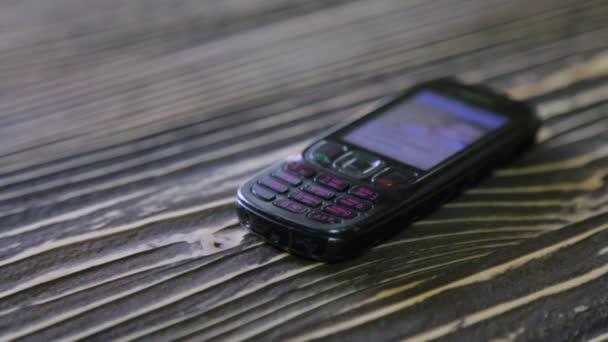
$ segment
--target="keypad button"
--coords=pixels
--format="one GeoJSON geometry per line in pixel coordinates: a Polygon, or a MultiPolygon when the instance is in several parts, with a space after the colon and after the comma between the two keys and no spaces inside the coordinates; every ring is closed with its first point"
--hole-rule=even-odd
{"type": "Polygon", "coordinates": [[[311,195],[301,192],[297,191],[299,192],[291,193],[290,198],[294,199],[294,200],[311,207],[315,207],[319,206],[322,202],[321,200],[311,195]]]}
{"type": "Polygon", "coordinates": [[[380,194],[376,191],[368,187],[364,186],[360,186],[353,188],[350,192],[351,194],[360,198],[376,202],[380,199],[380,194]]]}
{"type": "Polygon", "coordinates": [[[383,161],[372,155],[361,152],[351,152],[338,159],[334,164],[335,168],[340,172],[356,178],[365,178],[380,170],[384,164],[383,161]]]}
{"type": "Polygon", "coordinates": [[[350,196],[345,196],[339,199],[338,198],[337,203],[342,205],[356,210],[361,212],[369,210],[371,208],[371,204],[369,202],[350,196]]]}
{"type": "Polygon", "coordinates": [[[330,205],[323,208],[324,211],[331,214],[339,217],[348,219],[353,217],[357,215],[356,214],[355,212],[349,209],[340,206],[334,205],[330,205]]]}
{"type": "Polygon", "coordinates": [[[321,174],[316,178],[316,182],[341,192],[346,190],[349,186],[349,183],[345,180],[326,174],[321,174]]]}
{"type": "Polygon", "coordinates": [[[280,182],[279,181],[269,177],[264,177],[259,183],[280,194],[283,194],[288,192],[289,188],[288,186],[280,182]]]}
{"type": "Polygon", "coordinates": [[[335,217],[325,213],[318,211],[313,211],[307,216],[310,218],[316,221],[327,224],[335,224],[340,222],[341,220],[335,217]]]}
{"type": "Polygon", "coordinates": [[[313,177],[316,173],[314,169],[305,165],[303,162],[299,161],[291,161],[286,164],[286,169],[300,176],[305,178],[309,178],[313,177]]]}
{"type": "Polygon", "coordinates": [[[301,184],[302,182],[301,178],[298,177],[289,173],[279,170],[272,174],[275,177],[293,186],[297,186],[301,184]]]}
{"type": "Polygon", "coordinates": [[[347,151],[347,147],[341,144],[333,142],[324,141],[319,143],[314,146],[306,153],[306,157],[311,160],[323,166],[330,166],[336,159],[342,155],[347,151]]]}
{"type": "Polygon", "coordinates": [[[307,208],[301,204],[295,202],[288,199],[280,199],[272,203],[276,206],[291,212],[293,213],[300,214],[307,212],[307,208]]]}
{"type": "Polygon", "coordinates": [[[408,170],[401,170],[393,168],[389,168],[384,170],[380,173],[372,178],[372,182],[378,186],[384,189],[389,190],[397,188],[406,186],[415,182],[418,176],[416,172],[408,170]]]}
{"type": "Polygon", "coordinates": [[[256,184],[252,186],[251,190],[254,195],[259,198],[266,201],[271,201],[276,198],[275,197],[274,193],[273,193],[267,189],[257,184],[256,184]]]}
{"type": "Polygon", "coordinates": [[[308,184],[302,189],[305,191],[312,194],[324,199],[328,200],[332,199],[335,195],[335,193],[330,190],[320,186],[313,184],[308,184]]]}

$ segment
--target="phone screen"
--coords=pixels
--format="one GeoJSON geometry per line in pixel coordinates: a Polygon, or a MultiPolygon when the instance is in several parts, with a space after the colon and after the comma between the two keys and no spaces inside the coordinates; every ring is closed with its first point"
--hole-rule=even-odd
{"type": "Polygon", "coordinates": [[[422,91],[391,108],[384,113],[369,120],[349,131],[342,137],[345,141],[420,169],[427,170],[447,159],[490,133],[505,125],[509,121],[507,117],[472,106],[451,98],[427,91],[422,91]]]}

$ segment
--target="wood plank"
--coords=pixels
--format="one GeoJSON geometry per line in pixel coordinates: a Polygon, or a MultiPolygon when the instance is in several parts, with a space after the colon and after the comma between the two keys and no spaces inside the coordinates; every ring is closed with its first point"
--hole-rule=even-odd
{"type": "MultiPolygon", "coordinates": [[[[497,18],[488,24],[492,29],[475,34],[467,16],[471,9],[467,7],[454,11],[443,10],[440,3],[397,12],[390,1],[383,6],[367,6],[366,2],[349,3],[339,10],[345,13],[340,16],[326,14],[310,15],[222,40],[144,61],[131,61],[123,67],[102,64],[93,70],[74,70],[62,83],[47,88],[53,93],[41,101],[24,94],[24,100],[16,102],[4,98],[1,112],[23,121],[13,123],[9,140],[16,149],[39,147],[27,154],[45,159],[45,145],[62,146],[54,155],[66,152],[66,144],[88,150],[133,137],[133,132],[129,129],[122,138],[115,136],[104,140],[94,139],[111,127],[132,128],[169,116],[174,124],[187,125],[221,109],[229,104],[233,108],[241,102],[251,107],[253,100],[271,96],[275,99],[297,99],[303,91],[325,84],[330,80],[342,79],[345,73],[362,79],[390,74],[407,67],[421,66],[429,60],[440,59],[478,49],[478,42],[486,40],[488,34],[497,36],[490,46],[510,41],[517,47],[539,45],[563,28],[571,14],[563,5],[548,1],[556,9],[552,11],[541,3],[525,10],[535,13],[546,12],[539,17],[533,15],[514,21],[497,18]],[[21,142],[32,135],[18,133],[30,130],[39,125],[47,127],[44,139],[36,138],[37,142],[21,142]],[[423,26],[415,20],[429,10],[438,16],[432,25],[423,26]],[[527,35],[526,30],[537,27],[546,34],[527,35]],[[37,116],[37,121],[24,120],[23,112],[37,116]],[[303,35],[302,28],[315,27],[312,32],[303,35]],[[52,107],[51,115],[38,115],[52,107]],[[317,56],[314,51],[325,51],[322,57],[317,56]],[[415,35],[409,34],[412,29],[422,31],[415,35]],[[386,36],[387,44],[377,38],[386,36]],[[59,95],[63,102],[54,103],[59,95]],[[76,128],[81,134],[72,136],[76,128]],[[57,122],[58,115],[65,119],[57,122]]],[[[601,22],[593,19],[582,22],[564,35],[601,27],[601,22]]],[[[583,13],[603,18],[603,7],[590,5],[580,8],[583,13]]],[[[517,3],[509,3],[503,11],[504,15],[523,10],[517,3]]],[[[495,8],[483,7],[482,15],[495,16],[495,8]]],[[[6,164],[13,168],[25,161],[18,159],[6,164]]],[[[351,87],[359,82],[350,79],[351,87]]],[[[403,82],[398,82],[398,88],[404,87],[403,82]]],[[[490,50],[489,55],[498,53],[490,50]]]]}

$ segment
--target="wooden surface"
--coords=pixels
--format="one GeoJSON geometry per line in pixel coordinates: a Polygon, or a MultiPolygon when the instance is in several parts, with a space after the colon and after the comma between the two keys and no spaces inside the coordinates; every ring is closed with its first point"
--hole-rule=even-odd
{"type": "Polygon", "coordinates": [[[590,340],[608,340],[608,224],[606,184],[608,173],[608,3],[604,1],[399,1],[377,0],[345,1],[214,0],[162,2],[158,0],[25,0],[0,2],[0,339],[36,341],[65,340],[309,340],[319,338],[331,340],[590,340]],[[330,265],[295,258],[265,245],[237,225],[233,204],[235,188],[256,170],[305,146],[315,135],[358,110],[417,81],[452,74],[470,82],[482,81],[533,103],[545,121],[534,149],[449,204],[356,260],[330,265]]]}

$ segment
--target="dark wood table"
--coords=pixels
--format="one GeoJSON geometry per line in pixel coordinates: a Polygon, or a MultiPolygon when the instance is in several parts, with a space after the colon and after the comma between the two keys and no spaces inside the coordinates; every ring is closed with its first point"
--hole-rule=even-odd
{"type": "Polygon", "coordinates": [[[24,0],[0,2],[0,340],[240,340],[436,340],[608,340],[608,116],[608,1],[430,1],[186,0],[169,2],[157,0],[24,0]],[[535,148],[438,211],[355,260],[331,265],[296,258],[267,246],[236,224],[233,201],[236,187],[258,169],[300,149],[326,128],[415,82],[452,74],[468,82],[483,82],[534,104],[544,121],[535,148]]]}

